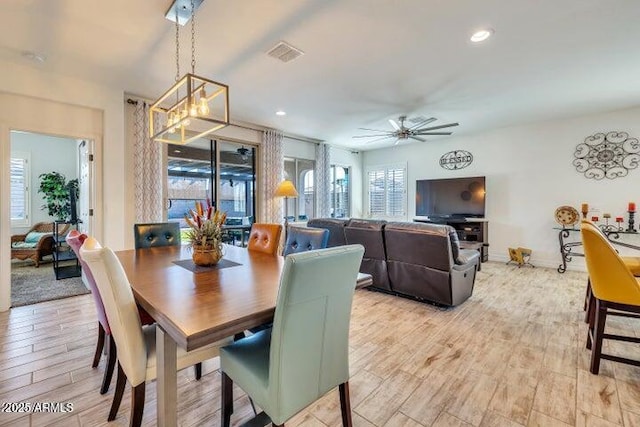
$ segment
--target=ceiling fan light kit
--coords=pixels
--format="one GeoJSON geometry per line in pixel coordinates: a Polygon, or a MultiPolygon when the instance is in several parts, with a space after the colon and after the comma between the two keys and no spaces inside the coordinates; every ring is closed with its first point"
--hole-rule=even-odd
{"type": "Polygon", "coordinates": [[[226,126],[229,124],[229,101],[228,94],[230,88],[226,85],[195,74],[195,0],[191,0],[191,32],[192,52],[191,71],[179,79],[179,13],[185,7],[177,0],[172,6],[174,15],[176,19],[176,83],[149,107],[149,134],[152,139],[159,142],[184,145],[226,126]]]}
{"type": "Polygon", "coordinates": [[[394,130],[381,130],[366,128],[358,128],[361,130],[375,132],[375,134],[371,134],[354,136],[353,138],[375,138],[364,143],[369,144],[376,142],[382,141],[389,138],[396,138],[394,145],[398,145],[400,142],[411,139],[426,143],[426,139],[421,136],[451,135],[453,132],[433,132],[436,130],[458,126],[458,123],[452,123],[436,126],[426,126],[438,119],[433,117],[426,119],[418,119],[413,126],[409,127],[405,126],[406,116],[400,116],[397,122],[390,118],[389,121],[394,130]]]}

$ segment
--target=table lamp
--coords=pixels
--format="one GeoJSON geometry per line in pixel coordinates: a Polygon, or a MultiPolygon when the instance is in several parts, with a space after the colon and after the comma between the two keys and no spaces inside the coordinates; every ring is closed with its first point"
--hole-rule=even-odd
{"type": "Polygon", "coordinates": [[[287,238],[288,218],[288,198],[293,197],[298,197],[298,193],[293,183],[289,180],[283,180],[278,186],[275,191],[275,197],[284,197],[285,201],[285,221],[284,225],[285,231],[285,243],[287,238]]]}

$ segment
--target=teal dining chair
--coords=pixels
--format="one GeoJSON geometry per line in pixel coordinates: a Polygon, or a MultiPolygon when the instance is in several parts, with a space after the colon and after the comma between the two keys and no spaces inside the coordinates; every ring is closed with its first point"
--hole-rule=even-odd
{"type": "Polygon", "coordinates": [[[275,312],[273,327],[242,339],[220,349],[220,368],[222,380],[221,401],[222,426],[228,427],[233,409],[233,382],[242,388],[271,419],[274,425],[282,425],[295,414],[334,388],[339,387],[343,426],[351,426],[351,414],[348,383],[349,378],[348,349],[349,326],[352,302],[358,271],[364,252],[363,245],[349,245],[333,248],[292,254],[286,257],[281,277],[275,312]]]}

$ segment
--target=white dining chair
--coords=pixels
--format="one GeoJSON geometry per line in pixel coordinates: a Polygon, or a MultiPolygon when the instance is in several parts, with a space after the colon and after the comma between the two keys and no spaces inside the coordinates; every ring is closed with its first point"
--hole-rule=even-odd
{"type": "MultiPolygon", "coordinates": [[[[143,414],[145,397],[145,383],[155,379],[157,374],[156,355],[155,349],[156,335],[155,325],[142,328],[131,286],[119,260],[111,249],[101,246],[96,239],[90,237],[85,240],[80,250],[81,256],[90,267],[101,295],[114,339],[118,349],[118,372],[115,393],[108,418],[109,422],[115,419],[122,399],[127,379],[132,387],[132,397],[130,426],[140,426],[143,414]]],[[[178,346],[177,353],[177,366],[179,370],[218,356],[220,346],[233,340],[224,340],[219,342],[187,352],[178,346]]]]}

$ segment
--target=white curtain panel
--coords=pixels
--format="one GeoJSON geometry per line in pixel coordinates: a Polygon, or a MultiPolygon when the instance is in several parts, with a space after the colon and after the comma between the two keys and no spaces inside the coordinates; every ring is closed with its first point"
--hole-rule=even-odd
{"type": "Polygon", "coordinates": [[[316,146],[316,164],[314,176],[315,177],[316,211],[316,216],[321,218],[326,217],[330,217],[331,202],[330,185],[330,145],[323,143],[321,143],[316,146]]]}
{"type": "Polygon", "coordinates": [[[283,199],[274,197],[275,190],[283,179],[284,175],[283,134],[277,130],[267,130],[263,132],[263,139],[262,150],[263,154],[262,180],[262,204],[260,212],[261,222],[276,223],[281,223],[283,219],[283,199]]]}
{"type": "Polygon", "coordinates": [[[154,141],[149,137],[148,130],[149,111],[146,102],[138,101],[134,110],[134,179],[136,223],[163,222],[163,203],[162,196],[163,182],[162,159],[162,144],[154,141]]]}

